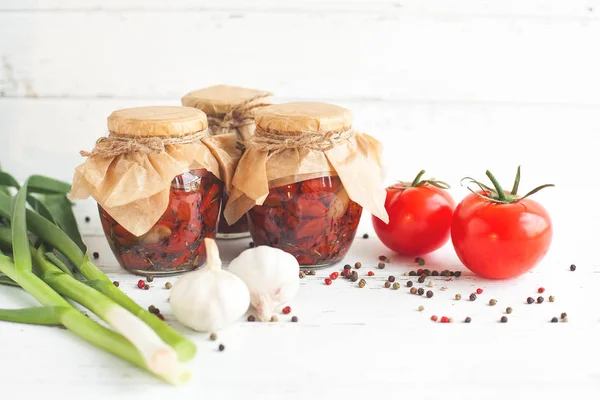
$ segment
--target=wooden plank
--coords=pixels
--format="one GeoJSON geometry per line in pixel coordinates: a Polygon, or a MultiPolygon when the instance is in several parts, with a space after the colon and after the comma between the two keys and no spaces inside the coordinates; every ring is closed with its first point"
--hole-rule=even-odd
{"type": "Polygon", "coordinates": [[[68,11],[52,13],[0,13],[0,37],[11,37],[0,46],[0,95],[7,97],[66,97],[85,98],[108,97],[149,99],[156,98],[175,99],[192,89],[223,82],[267,89],[283,96],[307,99],[345,98],[417,101],[512,101],[541,103],[600,104],[600,55],[592,50],[600,33],[600,21],[458,17],[429,15],[256,12],[237,14],[223,11],[123,12],[86,13],[68,11]]]}

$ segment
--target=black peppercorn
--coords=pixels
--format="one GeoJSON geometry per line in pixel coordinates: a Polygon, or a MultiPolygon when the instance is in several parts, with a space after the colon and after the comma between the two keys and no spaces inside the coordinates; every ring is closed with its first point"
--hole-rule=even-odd
{"type": "Polygon", "coordinates": [[[91,221],[90,217],[88,216],[85,217],[85,222],[88,223],[91,221]]]}
{"type": "Polygon", "coordinates": [[[386,288],[390,288],[391,286],[391,285],[390,281],[386,281],[384,284],[385,289],[386,288]]]}
{"type": "Polygon", "coordinates": [[[222,344],[220,344],[218,348],[219,351],[221,352],[225,350],[225,346],[222,344]]]}
{"type": "Polygon", "coordinates": [[[502,316],[500,320],[500,322],[505,323],[509,320],[508,319],[506,316],[502,316]]]}
{"type": "Polygon", "coordinates": [[[418,283],[424,283],[425,279],[425,278],[421,276],[421,277],[418,278],[418,283]]]}
{"type": "Polygon", "coordinates": [[[368,239],[369,237],[370,236],[366,233],[364,234],[363,235],[363,239],[368,239]]]}
{"type": "Polygon", "coordinates": [[[298,322],[298,318],[297,316],[293,316],[291,319],[291,322],[298,322]]]}
{"type": "Polygon", "coordinates": [[[452,277],[456,275],[455,274],[453,271],[449,271],[448,274],[451,278],[452,277]]]}
{"type": "Polygon", "coordinates": [[[421,295],[423,295],[425,292],[423,288],[419,288],[418,290],[418,294],[421,295]]]}
{"type": "Polygon", "coordinates": [[[561,313],[561,319],[565,319],[567,317],[567,313],[566,312],[562,312],[564,313],[561,313]]]}
{"type": "Polygon", "coordinates": [[[113,281],[114,286],[119,287],[119,282],[117,281],[113,281]]]}
{"type": "Polygon", "coordinates": [[[427,298],[429,298],[433,297],[434,294],[433,293],[431,290],[428,290],[426,293],[427,298]]]}
{"type": "Polygon", "coordinates": [[[406,282],[406,286],[410,288],[411,287],[413,286],[413,282],[409,280],[409,281],[406,282]]]}
{"type": "Polygon", "coordinates": [[[576,265],[574,264],[573,263],[570,267],[570,271],[575,271],[576,269],[576,265]]]}
{"type": "Polygon", "coordinates": [[[414,271],[410,271],[409,274],[409,276],[416,276],[416,272],[414,271]]]}
{"type": "Polygon", "coordinates": [[[439,276],[439,272],[436,270],[435,270],[431,272],[431,276],[439,276]]]}
{"type": "Polygon", "coordinates": [[[395,282],[395,277],[393,276],[389,276],[388,279],[388,281],[392,283],[395,282]]]}
{"type": "Polygon", "coordinates": [[[423,272],[424,275],[429,276],[430,276],[431,272],[430,270],[426,269],[424,269],[423,272]]]}
{"type": "Polygon", "coordinates": [[[466,317],[465,319],[465,323],[471,323],[471,319],[472,321],[471,317],[466,317]]]}
{"type": "Polygon", "coordinates": [[[255,243],[251,241],[250,243],[249,241],[249,246],[250,248],[254,248],[255,247],[255,243]]]}
{"type": "Polygon", "coordinates": [[[528,304],[531,304],[535,302],[535,301],[532,297],[528,297],[526,301],[527,301],[528,304]]]}
{"type": "Polygon", "coordinates": [[[417,288],[413,287],[410,289],[410,293],[413,294],[417,294],[417,288]]]}
{"type": "Polygon", "coordinates": [[[477,297],[475,293],[472,293],[469,298],[471,302],[472,301],[474,301],[478,298],[477,297]]]}
{"type": "Polygon", "coordinates": [[[513,310],[511,307],[507,307],[506,309],[506,313],[509,314],[511,314],[513,310]]]}
{"type": "Polygon", "coordinates": [[[356,269],[360,269],[362,265],[360,262],[356,262],[354,266],[356,269]]]}
{"type": "Polygon", "coordinates": [[[460,271],[455,271],[454,274],[455,277],[457,278],[461,276],[462,274],[462,272],[460,271]]]}
{"type": "Polygon", "coordinates": [[[250,322],[254,322],[256,320],[254,316],[253,315],[249,315],[247,318],[247,321],[250,322]]]}
{"type": "Polygon", "coordinates": [[[94,259],[98,259],[99,257],[99,253],[97,252],[93,252],[93,257],[94,259]]]}
{"type": "Polygon", "coordinates": [[[352,282],[356,282],[359,279],[358,274],[356,271],[353,271],[351,275],[350,279],[352,282]]]}
{"type": "Polygon", "coordinates": [[[558,322],[558,318],[557,317],[553,317],[551,320],[552,323],[556,323],[558,322]]]}
{"type": "Polygon", "coordinates": [[[541,296],[540,295],[537,299],[537,303],[538,303],[540,304],[544,302],[544,298],[541,296]]]}
{"type": "Polygon", "coordinates": [[[153,282],[154,278],[152,275],[148,275],[146,278],[147,282],[153,282]]]}
{"type": "Polygon", "coordinates": [[[378,268],[380,269],[384,269],[385,267],[385,263],[381,262],[378,263],[378,268]]]}
{"type": "Polygon", "coordinates": [[[448,276],[448,272],[445,270],[441,272],[440,275],[441,277],[445,277],[448,276]]]}
{"type": "Polygon", "coordinates": [[[213,333],[210,334],[209,338],[211,341],[215,341],[217,338],[217,334],[213,332],[213,333]]]}
{"type": "Polygon", "coordinates": [[[352,268],[351,267],[349,264],[345,264],[347,265],[344,265],[344,270],[348,270],[352,268]]]}

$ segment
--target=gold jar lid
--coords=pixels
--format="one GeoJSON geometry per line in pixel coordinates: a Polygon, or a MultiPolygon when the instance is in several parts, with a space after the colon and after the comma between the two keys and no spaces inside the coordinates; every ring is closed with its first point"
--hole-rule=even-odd
{"type": "Polygon", "coordinates": [[[142,107],[123,109],[114,112],[107,118],[108,130],[114,134],[120,136],[145,137],[176,137],[187,136],[205,130],[207,126],[207,117],[205,113],[200,110],[191,107],[173,106],[147,106],[142,107]]]}
{"type": "Polygon", "coordinates": [[[181,100],[183,105],[189,107],[193,107],[201,110],[209,116],[225,115],[235,107],[262,94],[267,95],[256,100],[261,103],[271,103],[271,94],[267,92],[253,89],[224,85],[216,85],[188,93],[181,100]]]}
{"type": "Polygon", "coordinates": [[[352,127],[353,115],[351,111],[345,108],[335,105],[325,103],[311,102],[294,102],[288,103],[273,105],[262,108],[255,113],[255,121],[257,128],[268,132],[272,131],[281,132],[332,132],[348,130],[352,127]]]}

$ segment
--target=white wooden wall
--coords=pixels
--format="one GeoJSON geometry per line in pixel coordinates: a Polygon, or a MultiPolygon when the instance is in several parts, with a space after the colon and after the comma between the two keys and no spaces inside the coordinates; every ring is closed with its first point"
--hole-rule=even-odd
{"type": "MultiPolygon", "coordinates": [[[[567,212],[565,223],[581,217],[594,222],[584,207],[568,207],[579,199],[584,185],[587,199],[600,194],[599,190],[586,184],[586,179],[594,180],[598,169],[597,153],[600,143],[600,0],[498,0],[294,1],[90,0],[0,0],[0,163],[21,179],[32,173],[44,173],[68,180],[81,159],[77,151],[90,148],[97,137],[105,133],[105,118],[113,109],[150,104],[178,104],[180,96],[190,90],[218,83],[226,83],[272,90],[280,100],[314,100],[338,103],[355,111],[355,127],[369,132],[384,142],[389,179],[410,179],[422,168],[453,184],[457,198],[467,193],[457,182],[466,175],[483,178],[485,169],[490,168],[505,182],[510,182],[517,164],[523,164],[523,186],[552,182],[559,185],[538,197],[550,208],[567,212]]],[[[81,205],[80,215],[93,213],[93,202],[81,205]]],[[[90,224],[83,228],[93,231],[98,226],[90,224]]]]}

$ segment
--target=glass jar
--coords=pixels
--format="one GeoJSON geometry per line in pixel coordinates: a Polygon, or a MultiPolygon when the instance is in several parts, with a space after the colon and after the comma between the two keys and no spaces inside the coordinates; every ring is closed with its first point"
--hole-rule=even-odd
{"type": "Polygon", "coordinates": [[[98,205],[103,229],[112,250],[121,267],[134,274],[160,276],[175,274],[195,269],[206,261],[206,252],[203,240],[206,236],[214,239],[220,212],[223,184],[215,175],[205,169],[195,169],[175,177],[171,184],[168,207],[156,224],[146,233],[139,237],[130,233],[111,217],[102,207],[98,205]]]}
{"type": "Polygon", "coordinates": [[[302,266],[323,267],[339,262],[347,253],[354,239],[362,212],[362,207],[350,199],[338,176],[328,176],[307,180],[270,189],[267,198],[261,206],[255,206],[248,212],[250,233],[256,245],[266,245],[281,249],[293,255],[302,266]]]}
{"type": "Polygon", "coordinates": [[[247,216],[241,217],[238,221],[231,225],[228,224],[223,214],[228,199],[228,195],[224,192],[223,193],[222,205],[217,232],[217,237],[221,239],[233,239],[249,237],[250,236],[247,216]]]}

